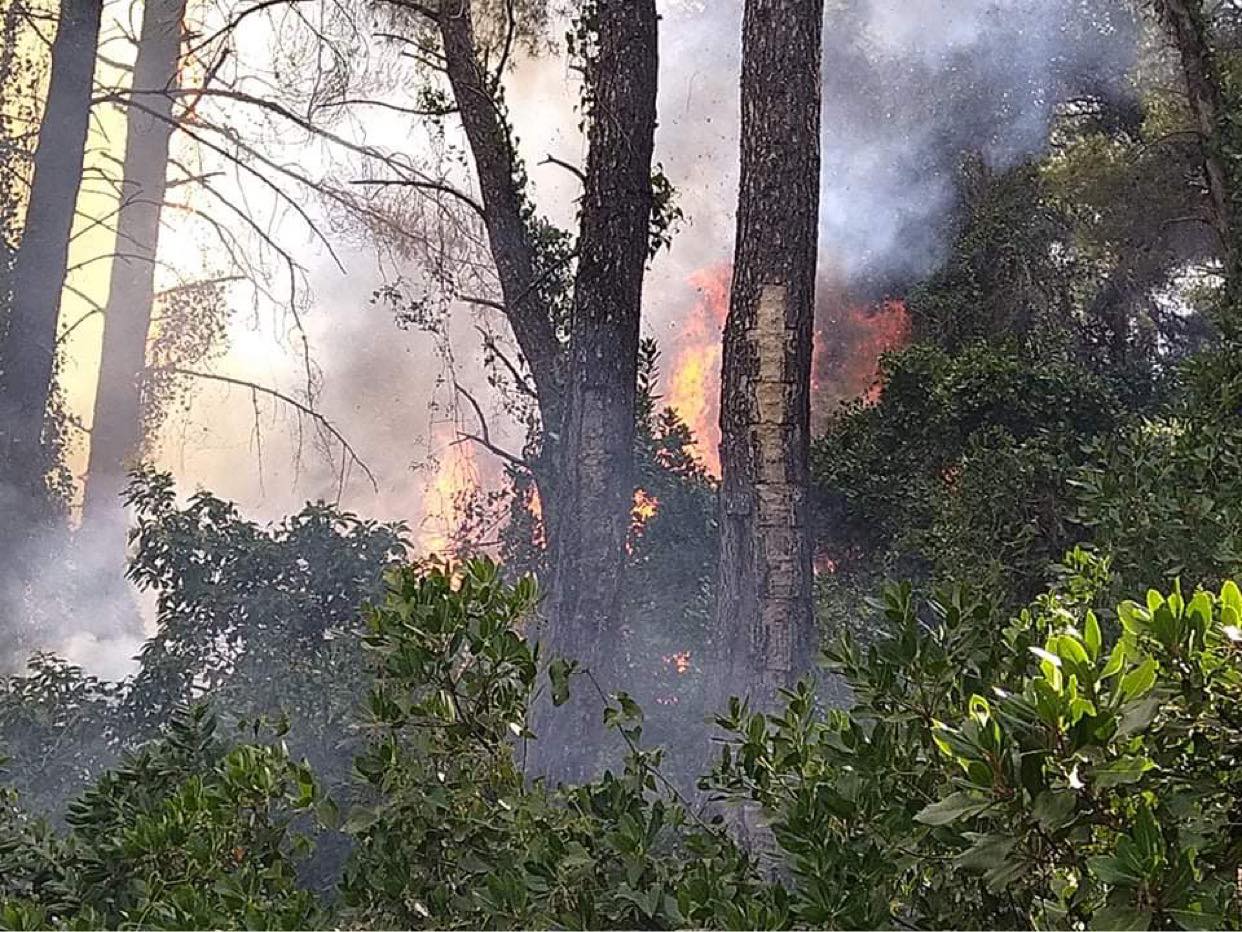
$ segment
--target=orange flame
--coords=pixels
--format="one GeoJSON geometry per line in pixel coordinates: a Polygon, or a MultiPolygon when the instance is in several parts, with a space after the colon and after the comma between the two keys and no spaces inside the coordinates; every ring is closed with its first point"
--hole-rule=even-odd
{"type": "Polygon", "coordinates": [[[697,454],[711,475],[720,475],[719,442],[719,392],[722,349],[721,334],[728,311],[732,269],[731,263],[725,262],[701,270],[690,276],[689,283],[699,291],[699,300],[677,335],[678,350],[668,380],[666,400],[693,431],[697,454]]]}
{"type": "Polygon", "coordinates": [[[906,344],[910,338],[911,327],[909,314],[905,302],[899,299],[889,299],[874,305],[846,305],[831,314],[817,334],[817,344],[814,359],[813,389],[818,393],[817,406],[823,409],[824,403],[862,398],[869,405],[878,401],[883,388],[879,380],[879,360],[883,354],[906,344]]]}
{"type": "MultiPolygon", "coordinates": [[[[862,398],[868,405],[880,400],[879,357],[910,342],[911,331],[910,317],[904,301],[892,298],[875,304],[853,304],[839,297],[841,292],[822,282],[812,362],[812,405],[817,412],[830,412],[838,402],[862,398]]],[[[719,439],[719,406],[723,327],[728,314],[732,267],[727,261],[706,267],[690,276],[689,283],[699,291],[699,299],[675,337],[676,352],[667,382],[665,399],[694,433],[696,453],[710,474],[720,476],[719,439]]]]}
{"type": "Polygon", "coordinates": [[[423,517],[421,524],[420,545],[425,553],[447,554],[453,551],[465,520],[470,501],[481,486],[480,474],[473,449],[469,444],[450,441],[435,461],[435,471],[424,492],[422,501],[423,517]]]}
{"type": "Polygon", "coordinates": [[[814,560],[814,572],[818,575],[831,575],[836,573],[838,569],[838,563],[833,557],[825,553],[819,553],[814,560]]]}
{"type": "Polygon", "coordinates": [[[541,498],[537,487],[532,484],[529,489],[529,495],[527,503],[527,508],[533,520],[532,537],[532,544],[538,549],[545,549],[547,545],[546,532],[543,517],[543,508],[541,498]]]}
{"type": "Polygon", "coordinates": [[[627,552],[632,553],[637,539],[642,537],[648,524],[658,513],[660,502],[657,497],[640,488],[635,491],[633,505],[631,511],[631,521],[629,539],[626,544],[627,552]]]}
{"type": "Polygon", "coordinates": [[[658,498],[642,488],[635,490],[634,501],[631,514],[636,528],[641,530],[658,512],[660,503],[658,498]]]}

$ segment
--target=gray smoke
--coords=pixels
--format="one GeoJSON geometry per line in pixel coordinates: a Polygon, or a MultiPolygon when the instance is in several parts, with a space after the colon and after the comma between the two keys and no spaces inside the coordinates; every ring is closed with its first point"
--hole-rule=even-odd
{"type": "MultiPolygon", "coordinates": [[[[955,200],[955,177],[964,157],[975,156],[1001,169],[1044,151],[1058,107],[1077,96],[1127,97],[1136,60],[1139,27],[1127,0],[828,0],[825,26],[821,253],[826,272],[847,285],[870,288],[908,282],[932,271],[945,256],[955,200]]],[[[674,260],[685,270],[729,257],[736,184],[741,2],[669,3],[665,18],[659,151],[682,193],[693,231],[674,246],[674,260]]]]}

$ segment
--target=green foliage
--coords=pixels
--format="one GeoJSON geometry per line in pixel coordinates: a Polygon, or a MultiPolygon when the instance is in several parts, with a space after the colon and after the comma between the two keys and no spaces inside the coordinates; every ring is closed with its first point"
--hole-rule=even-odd
{"type": "Polygon", "coordinates": [[[383,569],[404,555],[403,526],[377,524],[324,504],[312,504],[273,527],[244,521],[235,505],[201,492],[180,506],[170,476],[140,472],[128,493],[137,513],[137,524],[131,535],[135,545],[129,575],[139,587],[157,592],[157,632],[140,651],[141,668],[130,686],[126,706],[139,731],[161,720],[170,706],[206,695],[240,719],[297,710],[301,748],[321,767],[336,755],[332,749],[368,676],[355,631],[357,606],[380,592],[383,569]]]}
{"type": "MultiPolygon", "coordinates": [[[[642,711],[624,694],[601,703],[601,713],[633,743],[624,772],[585,786],[554,791],[523,779],[519,760],[529,739],[528,708],[540,680],[538,650],[517,632],[530,619],[538,595],[531,579],[505,585],[495,564],[481,560],[450,568],[401,569],[390,575],[387,599],[367,612],[367,645],[380,658],[381,674],[369,697],[364,728],[373,738],[355,764],[366,790],[343,824],[357,844],[341,888],[350,923],[417,928],[568,927],[587,928],[671,927],[709,923],[748,926],[773,922],[776,907],[760,895],[734,902],[736,895],[761,889],[748,862],[716,827],[697,822],[677,801],[659,793],[658,754],[638,750],[642,711]]],[[[563,701],[576,670],[570,663],[555,661],[548,667],[554,698],[563,701]]]]}
{"type": "Polygon", "coordinates": [[[365,741],[353,764],[357,786],[345,806],[322,793],[309,765],[292,761],[281,740],[262,742],[259,722],[241,744],[222,740],[206,707],[178,708],[158,739],[129,754],[71,806],[63,834],[22,812],[10,790],[0,796],[0,927],[300,928],[304,927],[517,928],[856,928],[1240,927],[1236,883],[1242,815],[1242,595],[1233,583],[1185,598],[1179,588],[1104,611],[1109,565],[1080,549],[1066,556],[1058,584],[1013,618],[994,599],[957,586],[920,600],[908,585],[890,588],[871,609],[884,623],[866,645],[846,633],[825,652],[829,669],[849,682],[855,704],[848,711],[820,709],[810,681],[785,694],[785,707],[765,715],[734,699],[720,720],[720,763],[702,784],[722,801],[758,808],[770,873],[732,841],[719,815],[710,821],[688,804],[662,770],[662,752],[644,749],[645,713],[628,694],[603,695],[590,673],[559,657],[547,663],[524,633],[535,622],[539,591],[530,577],[512,583],[488,560],[393,568],[383,600],[365,609],[363,642],[376,674],[356,724],[365,741]],[[628,747],[624,768],[582,786],[549,787],[522,774],[532,699],[547,688],[558,705],[577,687],[599,696],[601,716],[628,747]],[[324,840],[342,832],[353,848],[334,894],[322,900],[310,891],[303,867],[313,843],[303,832],[317,820],[324,840]]]}
{"type": "Polygon", "coordinates": [[[308,766],[292,762],[281,745],[246,744],[229,749],[215,736],[216,720],[202,706],[176,712],[161,738],[126,758],[70,807],[68,834],[55,837],[44,825],[14,816],[0,822],[0,925],[7,928],[306,928],[322,922],[314,897],[297,883],[293,852],[306,849],[310,842],[290,830],[292,818],[314,806],[319,794],[308,766]]]}
{"type": "Polygon", "coordinates": [[[345,778],[350,755],[347,725],[369,675],[357,631],[357,605],[381,592],[383,568],[403,555],[402,528],[363,520],[324,504],[312,505],[273,527],[245,521],[234,506],[203,493],[179,505],[170,476],[141,472],[130,488],[138,513],[130,575],[139,586],[156,592],[157,632],[140,650],[138,673],[121,683],[105,682],[54,656],[34,655],[24,673],[0,678],[0,749],[9,756],[13,784],[30,811],[52,815],[120,755],[154,736],[177,707],[209,696],[229,721],[296,715],[298,725],[289,739],[297,754],[309,757],[322,777],[333,783],[345,778]]]}
{"type": "Polygon", "coordinates": [[[127,730],[122,711],[125,689],[122,685],[106,682],[53,655],[39,653],[30,658],[25,673],[0,679],[0,750],[11,758],[11,786],[19,792],[25,805],[39,812],[50,812],[86,786],[105,767],[114,762],[127,730]]]}
{"type": "Polygon", "coordinates": [[[1105,569],[1079,551],[1070,559],[1081,571],[1006,624],[990,603],[957,588],[919,604],[907,586],[885,593],[886,632],[865,649],[846,637],[827,652],[830,667],[850,680],[858,704],[847,713],[816,714],[809,685],[798,686],[781,715],[763,716],[735,703],[720,724],[732,735],[710,784],[724,796],[761,802],[792,874],[795,921],[833,927],[1036,928],[1238,928],[1242,921],[1235,876],[1242,840],[1237,830],[1242,721],[1237,714],[1242,693],[1242,597],[1230,582],[1216,594],[1149,593],[1145,605],[1128,602],[1117,608],[1120,634],[1091,606],[1105,569]]]}
{"type": "Polygon", "coordinates": [[[813,448],[812,475],[822,491],[845,499],[844,522],[828,532],[827,551],[838,554],[854,542],[869,559],[885,555],[890,567],[903,575],[928,571],[936,578],[974,577],[982,570],[991,581],[1024,599],[1039,591],[1044,568],[1072,542],[1064,484],[1069,472],[1083,458],[1082,441],[1111,427],[1121,410],[1111,386],[1072,364],[1036,361],[1012,348],[977,343],[952,354],[928,344],[917,344],[884,358],[884,391],[878,404],[855,403],[844,407],[813,448]]]}
{"type": "Polygon", "coordinates": [[[1155,585],[1179,575],[1217,583],[1238,572],[1242,564],[1242,430],[1234,418],[1171,417],[1147,421],[1098,441],[1084,466],[1071,478],[1075,490],[1076,520],[1089,534],[1095,546],[1109,554],[1121,588],[1129,590],[1155,585]]]}

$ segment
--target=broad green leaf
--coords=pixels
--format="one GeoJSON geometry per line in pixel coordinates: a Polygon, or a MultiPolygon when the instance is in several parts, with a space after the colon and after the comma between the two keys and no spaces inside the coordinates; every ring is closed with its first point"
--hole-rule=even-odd
{"type": "Polygon", "coordinates": [[[1031,813],[1037,822],[1047,830],[1054,831],[1069,823],[1077,804],[1077,795],[1068,789],[1058,791],[1043,791],[1035,800],[1031,813]]]}
{"type": "Polygon", "coordinates": [[[1157,677],[1158,663],[1154,658],[1148,658],[1139,666],[1122,677],[1119,686],[1120,693],[1124,699],[1130,700],[1139,698],[1149,691],[1154,686],[1157,677]]]}
{"type": "Polygon", "coordinates": [[[1154,768],[1154,763],[1148,758],[1131,755],[1127,755],[1112,761],[1093,767],[1091,771],[1094,781],[1098,786],[1107,787],[1136,782],[1141,779],[1143,775],[1154,768]]]}
{"type": "Polygon", "coordinates": [[[933,826],[947,825],[966,817],[974,815],[986,808],[989,802],[964,791],[959,791],[923,808],[915,817],[916,821],[933,826]]]}

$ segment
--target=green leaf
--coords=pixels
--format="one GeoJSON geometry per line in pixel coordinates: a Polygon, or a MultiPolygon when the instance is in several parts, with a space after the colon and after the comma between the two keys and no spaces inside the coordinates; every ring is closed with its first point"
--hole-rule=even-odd
{"type": "Polygon", "coordinates": [[[1041,792],[1034,802],[1031,814],[1042,827],[1051,831],[1059,829],[1070,821],[1077,804],[1077,796],[1072,790],[1041,792]]]}
{"type": "Polygon", "coordinates": [[[552,689],[551,698],[555,707],[561,706],[568,700],[570,693],[569,681],[574,666],[562,658],[556,658],[549,663],[548,673],[552,689]]]}
{"type": "Polygon", "coordinates": [[[1238,616],[1242,617],[1242,591],[1233,580],[1228,580],[1223,584],[1220,596],[1222,605],[1231,608],[1238,616]]]}
{"type": "Polygon", "coordinates": [[[1121,679],[1119,687],[1121,696],[1125,699],[1130,700],[1139,698],[1151,690],[1157,679],[1158,662],[1153,658],[1149,658],[1139,666],[1128,673],[1121,679]]]}
{"type": "Polygon", "coordinates": [[[1095,913],[1092,919],[1091,929],[1112,930],[1119,932],[1140,932],[1151,927],[1151,913],[1133,907],[1128,904],[1114,906],[1107,906],[1095,913]]]}
{"type": "Polygon", "coordinates": [[[958,791],[923,808],[915,817],[916,821],[932,826],[941,826],[950,824],[960,819],[976,814],[988,806],[988,802],[964,791],[958,791]]]}
{"type": "Polygon", "coordinates": [[[1076,638],[1070,635],[1062,635],[1055,639],[1055,649],[1058,655],[1067,663],[1085,666],[1089,663],[1088,654],[1076,638]]]}
{"type": "Polygon", "coordinates": [[[1100,654],[1102,643],[1102,634],[1098,620],[1094,612],[1089,610],[1086,614],[1084,626],[1084,642],[1092,663],[1096,661],[1100,654]]]}
{"type": "Polygon", "coordinates": [[[968,837],[975,839],[975,845],[957,857],[957,863],[966,870],[985,871],[993,868],[1005,859],[1016,845],[1018,840],[1016,837],[1004,835],[978,834],[971,833],[968,837]]]}
{"type": "Polygon", "coordinates": [[[1141,634],[1146,628],[1146,619],[1142,608],[1136,603],[1132,601],[1127,601],[1120,604],[1117,609],[1119,618],[1123,626],[1124,630],[1132,634],[1141,634]]]}
{"type": "Polygon", "coordinates": [[[1123,669],[1125,661],[1125,645],[1119,641],[1114,647],[1110,655],[1109,659],[1101,673],[1101,678],[1106,679],[1116,675],[1123,669]]]}
{"type": "Polygon", "coordinates": [[[1132,755],[1128,755],[1092,768],[1091,772],[1097,785],[1103,787],[1107,787],[1136,782],[1141,779],[1143,775],[1154,768],[1155,764],[1148,758],[1132,755]]]}
{"type": "Polygon", "coordinates": [[[1142,731],[1150,725],[1162,704],[1160,696],[1152,694],[1141,699],[1123,706],[1116,734],[1117,738],[1125,738],[1142,731]]]}

